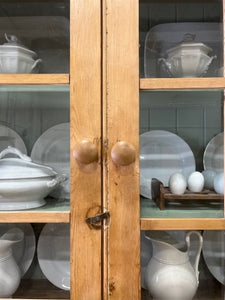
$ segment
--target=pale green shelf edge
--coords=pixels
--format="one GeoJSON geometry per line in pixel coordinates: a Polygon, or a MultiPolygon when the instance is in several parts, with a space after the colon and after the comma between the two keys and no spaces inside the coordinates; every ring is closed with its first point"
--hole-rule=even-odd
{"type": "Polygon", "coordinates": [[[199,218],[224,218],[223,201],[219,202],[197,202],[193,200],[187,201],[182,203],[172,203],[168,202],[164,211],[160,210],[156,205],[153,200],[141,197],[140,212],[141,218],[199,218]]]}
{"type": "Polygon", "coordinates": [[[46,205],[34,209],[20,210],[26,212],[33,211],[50,212],[50,211],[59,212],[70,212],[70,200],[65,199],[46,199],[46,205]]]}

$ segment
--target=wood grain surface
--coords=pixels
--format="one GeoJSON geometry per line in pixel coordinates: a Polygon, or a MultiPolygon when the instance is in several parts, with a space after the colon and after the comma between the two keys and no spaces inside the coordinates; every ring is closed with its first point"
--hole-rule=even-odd
{"type": "Polygon", "coordinates": [[[0,74],[0,85],[31,85],[33,84],[37,85],[58,84],[69,84],[70,79],[69,74],[0,74]]]}
{"type": "Polygon", "coordinates": [[[70,52],[70,109],[71,161],[71,295],[71,299],[76,300],[101,300],[101,230],[93,230],[89,228],[85,221],[88,211],[94,207],[101,206],[101,4],[99,0],[70,0],[70,6],[71,38],[70,43],[71,47],[70,52]],[[86,165],[78,164],[73,155],[73,151],[78,143],[84,140],[86,140],[96,145],[99,153],[99,161],[86,165]]]}
{"type": "Polygon", "coordinates": [[[105,98],[103,103],[107,119],[104,123],[103,134],[106,138],[105,147],[108,149],[105,161],[105,175],[107,173],[105,189],[104,202],[109,210],[111,217],[111,221],[108,236],[108,268],[107,272],[108,278],[108,289],[104,294],[105,299],[118,300],[140,300],[140,231],[139,170],[139,59],[138,55],[139,51],[138,28],[138,1],[130,0],[114,0],[112,1],[105,1],[106,5],[106,20],[103,32],[106,32],[106,60],[105,83],[106,87],[105,98]],[[111,151],[115,144],[122,141],[128,143],[134,147],[136,155],[136,161],[128,166],[119,166],[114,164],[111,157],[111,151]]]}

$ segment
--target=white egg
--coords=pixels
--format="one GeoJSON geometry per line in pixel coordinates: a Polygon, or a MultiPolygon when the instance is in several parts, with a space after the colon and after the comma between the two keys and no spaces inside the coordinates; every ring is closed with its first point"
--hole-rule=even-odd
{"type": "Polygon", "coordinates": [[[185,191],[187,186],[187,182],[185,176],[181,173],[177,172],[177,173],[172,174],[169,179],[169,186],[171,193],[180,195],[184,194],[185,191]]]}
{"type": "Polygon", "coordinates": [[[203,190],[204,184],[204,177],[200,172],[196,171],[196,172],[191,173],[189,177],[188,178],[188,189],[193,192],[201,192],[203,190]]]}
{"type": "Polygon", "coordinates": [[[214,189],[216,192],[216,193],[220,194],[224,194],[224,172],[217,174],[214,179],[214,189]]]}
{"type": "Polygon", "coordinates": [[[206,169],[208,170],[204,170],[202,173],[202,174],[204,177],[204,187],[207,189],[213,190],[214,188],[214,179],[217,173],[213,170],[206,169]]]}

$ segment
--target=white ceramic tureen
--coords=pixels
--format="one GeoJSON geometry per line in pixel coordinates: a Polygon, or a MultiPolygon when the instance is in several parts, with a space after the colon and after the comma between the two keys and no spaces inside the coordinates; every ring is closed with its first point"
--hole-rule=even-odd
{"type": "Polygon", "coordinates": [[[36,53],[30,50],[23,45],[16,36],[12,35],[9,35],[5,34],[5,39],[6,37],[7,42],[2,45],[0,45],[0,73],[6,74],[11,73],[9,74],[16,73],[38,73],[39,71],[40,66],[41,62],[41,59],[36,59],[37,56],[36,53]]]}
{"type": "Polygon", "coordinates": [[[211,63],[217,56],[211,56],[207,55],[213,52],[211,48],[202,43],[198,43],[194,42],[195,38],[195,35],[189,34],[185,34],[182,42],[178,45],[166,51],[167,58],[160,58],[159,61],[163,63],[171,76],[176,77],[199,77],[206,73],[211,63]]]}
{"type": "Polygon", "coordinates": [[[62,182],[63,182],[67,179],[65,175],[60,176],[50,167],[37,164],[31,161],[31,158],[23,154],[17,149],[10,146],[0,153],[0,210],[11,210],[28,209],[42,206],[46,203],[44,199],[48,194],[62,182]],[[4,157],[9,154],[17,155],[17,158],[9,157],[4,157]]]}

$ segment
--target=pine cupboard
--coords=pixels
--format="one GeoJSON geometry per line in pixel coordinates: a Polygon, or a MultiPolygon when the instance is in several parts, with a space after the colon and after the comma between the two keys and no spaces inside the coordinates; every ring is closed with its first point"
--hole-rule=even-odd
{"type": "MultiPolygon", "coordinates": [[[[99,0],[29,1],[13,1],[6,3],[1,1],[3,17],[6,8],[12,13],[17,11],[21,17],[27,5],[27,11],[40,9],[41,17],[51,15],[55,18],[62,9],[67,21],[62,27],[63,37],[58,44],[49,37],[45,40],[47,47],[38,49],[48,63],[56,55],[55,61],[38,74],[0,74],[0,92],[6,99],[10,98],[7,93],[16,91],[23,96],[28,90],[29,110],[26,102],[22,108],[15,113],[23,118],[24,110],[38,115],[30,126],[34,128],[40,128],[40,133],[57,123],[70,122],[70,201],[57,206],[55,202],[41,209],[17,211],[0,211],[0,223],[33,223],[38,237],[38,227],[48,223],[70,223],[70,292],[54,287],[45,277],[22,279],[19,290],[14,294],[14,299],[126,300],[152,300],[150,296],[141,284],[141,252],[140,231],[159,230],[184,231],[189,230],[225,230],[223,199],[214,209],[201,202],[197,208],[186,205],[179,210],[168,204],[163,212],[151,200],[140,196],[139,135],[148,130],[167,130],[176,133],[185,139],[192,146],[198,170],[203,171],[202,158],[205,146],[215,134],[223,131],[224,97],[225,79],[212,72],[210,78],[205,75],[201,78],[173,78],[157,71],[151,78],[144,75],[144,51],[146,34],[154,27],[166,23],[179,24],[185,22],[218,23],[223,25],[224,14],[223,3],[219,1],[200,1],[110,0],[99,0]],[[50,90],[48,106],[44,106],[40,95],[50,90]],[[36,126],[38,117],[42,121],[36,126]],[[60,53],[61,57],[57,57],[56,53],[60,53]],[[158,74],[166,75],[161,78],[158,74]]],[[[195,299],[224,299],[224,287],[207,271],[208,277],[201,281],[195,299]]],[[[223,66],[224,34],[218,41],[220,54],[220,66],[223,66]]],[[[11,114],[10,121],[16,129],[15,115],[11,114]]],[[[207,269],[202,258],[201,270],[207,269]]],[[[32,144],[27,136],[27,144],[31,148],[32,144]]],[[[168,32],[168,38],[172,38],[173,32],[168,32]]]]}

